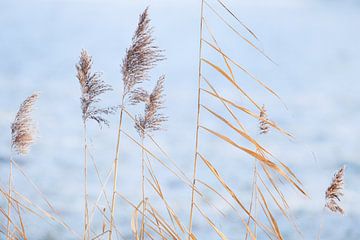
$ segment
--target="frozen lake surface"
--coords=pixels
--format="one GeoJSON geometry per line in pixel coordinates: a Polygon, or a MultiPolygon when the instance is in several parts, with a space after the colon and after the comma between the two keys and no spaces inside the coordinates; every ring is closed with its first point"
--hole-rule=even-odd
{"type": "MultiPolygon", "coordinates": [[[[156,133],[156,138],[185,173],[191,176],[195,134],[199,5],[191,1],[127,1],[65,1],[15,1],[0,1],[0,151],[1,183],[6,184],[8,160],[10,155],[10,124],[22,100],[34,91],[39,91],[41,96],[37,105],[35,116],[39,131],[39,138],[28,157],[17,159],[28,174],[38,185],[68,223],[77,231],[81,232],[82,208],[82,133],[79,84],[75,76],[75,68],[81,49],[86,48],[94,58],[94,69],[103,72],[103,79],[115,89],[104,98],[104,104],[119,105],[121,89],[120,63],[137,23],[138,14],[149,4],[157,43],[164,49],[167,59],[156,68],[152,75],[166,74],[166,113],[169,117],[165,132],[156,133]]],[[[248,89],[254,97],[269,103],[269,113],[281,126],[294,134],[296,139],[292,142],[275,135],[273,139],[261,139],[275,155],[289,164],[303,181],[311,199],[305,199],[291,189],[285,188],[293,214],[306,239],[315,239],[320,223],[325,190],[335,170],[347,164],[345,195],[341,204],[346,208],[345,217],[324,213],[322,239],[331,240],[347,239],[356,240],[360,238],[360,189],[359,185],[360,179],[360,124],[360,82],[360,4],[355,1],[287,0],[263,1],[246,0],[242,1],[229,1],[232,8],[256,33],[260,39],[260,45],[279,65],[274,65],[258,56],[256,52],[240,48],[237,58],[280,95],[288,109],[275,99],[271,100],[255,89],[248,89]]],[[[117,116],[112,116],[111,126],[100,131],[94,123],[90,124],[90,151],[98,166],[102,178],[111,166],[115,148],[117,116]]],[[[120,192],[135,202],[140,199],[139,176],[140,172],[139,149],[127,139],[123,143],[119,184],[120,192]]],[[[201,141],[213,159],[219,159],[217,165],[223,175],[230,176],[230,182],[240,182],[238,190],[248,196],[251,190],[242,173],[251,171],[251,165],[237,160],[237,156],[223,151],[204,136],[201,141]]],[[[187,221],[190,196],[190,191],[177,181],[170,173],[160,172],[159,177],[177,212],[187,221]]],[[[28,216],[27,227],[30,232],[30,239],[49,239],[50,235],[58,239],[69,238],[59,226],[36,224],[33,217],[28,216]]],[[[45,206],[42,200],[21,175],[16,173],[16,188],[35,202],[45,206]]],[[[129,234],[131,213],[125,203],[121,201],[118,224],[125,235],[129,234]]],[[[228,215],[220,221],[225,232],[235,232],[239,225],[229,209],[223,209],[228,215]]],[[[90,197],[95,200],[100,187],[95,171],[90,171],[90,197]]],[[[217,239],[200,221],[194,228],[202,238],[217,239]]],[[[285,239],[301,239],[289,224],[281,223],[285,239]]],[[[240,40],[221,37],[233,44],[224,48],[233,49],[240,40]]],[[[207,176],[204,169],[199,169],[199,175],[207,176]]],[[[213,204],[222,204],[210,198],[213,204]]],[[[129,121],[124,127],[131,129],[129,121]]],[[[239,239],[235,236],[229,235],[230,239],[239,239]]]]}

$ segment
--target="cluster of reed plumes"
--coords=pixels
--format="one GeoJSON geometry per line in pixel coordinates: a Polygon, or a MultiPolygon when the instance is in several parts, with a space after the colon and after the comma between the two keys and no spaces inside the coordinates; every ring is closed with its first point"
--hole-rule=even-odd
{"type": "MultiPolygon", "coordinates": [[[[112,87],[103,80],[101,74],[93,70],[92,58],[86,50],[81,51],[79,61],[76,65],[76,77],[80,85],[81,92],[80,96],[83,128],[83,178],[84,184],[83,194],[84,204],[83,231],[79,234],[71,228],[31,180],[28,181],[39,193],[47,205],[48,209],[41,208],[17,192],[12,185],[12,169],[14,165],[25,177],[25,172],[11,156],[8,190],[1,188],[1,193],[8,202],[7,211],[2,208],[0,213],[6,220],[6,224],[0,224],[0,232],[8,240],[27,239],[26,230],[22,215],[28,213],[47,218],[60,225],[76,239],[126,239],[122,233],[117,217],[122,210],[117,204],[120,198],[133,209],[130,223],[133,236],[136,240],[153,239],[183,239],[192,240],[201,239],[193,225],[197,222],[201,222],[220,239],[228,239],[236,235],[246,239],[284,239],[283,234],[273,211],[278,211],[284,219],[298,230],[290,213],[286,197],[281,188],[283,182],[295,188],[302,196],[307,196],[301,182],[295,174],[286,164],[275,157],[261,142],[260,136],[264,138],[269,137],[269,132],[273,131],[292,139],[291,134],[278,126],[269,115],[266,108],[251,96],[237,80],[238,71],[259,86],[260,90],[279,98],[277,94],[247,69],[223,51],[204,12],[212,13],[222,24],[254,50],[272,61],[257,45],[258,37],[220,0],[209,1],[201,0],[200,28],[197,114],[195,147],[192,177],[182,171],[155,139],[154,134],[163,128],[168,118],[164,114],[165,103],[164,99],[165,75],[153,77],[150,71],[165,59],[163,51],[155,44],[148,9],[141,14],[135,31],[121,64],[121,76],[123,87],[117,106],[99,107],[102,95],[112,91],[112,87]],[[101,184],[101,190],[96,200],[90,198],[88,193],[89,153],[87,124],[89,120],[93,120],[101,126],[110,124],[107,116],[118,111],[119,117],[115,154],[111,168],[105,179],[98,177],[101,184]],[[206,142],[202,139],[204,135],[219,146],[235,149],[242,160],[252,162],[251,194],[248,201],[227,178],[217,166],[220,160],[215,158],[206,151],[206,142]],[[140,189],[141,198],[133,202],[118,190],[118,186],[126,183],[119,182],[118,169],[125,155],[121,149],[127,149],[122,140],[126,136],[141,152],[140,189]],[[188,203],[190,219],[183,219],[174,209],[173,202],[169,201],[156,172],[153,164],[158,164],[187,188],[192,201],[188,203]],[[234,213],[241,229],[237,234],[224,230],[216,217],[205,210],[211,207],[220,216],[225,216],[221,209],[208,200],[210,194],[221,202],[234,213]],[[227,83],[241,100],[241,105],[222,89],[227,83]],[[139,136],[132,136],[124,126],[124,121],[129,121],[134,127],[139,136]],[[96,226],[93,219],[96,211],[103,219],[101,226],[96,226]],[[244,118],[252,120],[257,126],[257,131],[251,131],[244,118]],[[219,58],[219,63],[206,55],[205,48],[219,58]],[[144,81],[153,81],[153,89],[147,89],[144,81]],[[200,175],[199,167],[209,172],[206,177],[200,175]],[[223,15],[227,14],[237,25],[230,24],[223,15]],[[109,183],[112,189],[110,194],[105,190],[109,183]],[[106,205],[99,205],[100,199],[105,199],[106,205]],[[135,109],[139,109],[139,105],[144,109],[138,113],[135,109]],[[243,33],[235,28],[241,27],[243,33]],[[149,143],[157,149],[152,150],[149,143]],[[227,131],[219,130],[216,125],[227,131]]],[[[33,94],[23,102],[11,126],[13,154],[26,154],[34,140],[35,130],[31,115],[33,105],[38,97],[37,93],[33,94]]],[[[344,167],[335,176],[330,186],[326,191],[326,207],[332,211],[343,213],[343,209],[337,204],[342,195],[344,167]]],[[[93,166],[97,172],[95,160],[93,166]]]]}

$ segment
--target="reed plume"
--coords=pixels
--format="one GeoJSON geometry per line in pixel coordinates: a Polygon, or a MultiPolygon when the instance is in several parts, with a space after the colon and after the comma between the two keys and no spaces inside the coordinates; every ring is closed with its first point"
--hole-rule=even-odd
{"type": "Polygon", "coordinates": [[[269,129],[268,119],[267,115],[267,111],[265,107],[265,105],[264,104],[261,108],[259,116],[259,124],[260,134],[264,134],[268,133],[269,129]]]}
{"type": "Polygon", "coordinates": [[[77,72],[77,78],[80,84],[82,93],[81,100],[82,117],[84,122],[85,122],[89,119],[95,120],[101,127],[101,124],[109,125],[109,121],[102,116],[115,113],[117,107],[112,107],[100,108],[94,105],[100,101],[99,96],[104,93],[112,90],[112,87],[104,82],[101,78],[101,74],[97,72],[93,73],[91,71],[92,63],[92,59],[89,55],[86,50],[82,50],[79,62],[76,66],[77,72]]]}
{"type": "Polygon", "coordinates": [[[344,178],[345,172],[345,166],[344,166],[338,170],[335,174],[330,185],[327,189],[325,193],[326,204],[325,207],[332,211],[336,213],[337,212],[341,214],[344,214],[344,209],[337,203],[341,201],[341,198],[343,195],[344,178]]]}
{"type": "Polygon", "coordinates": [[[135,127],[141,137],[144,138],[146,133],[150,133],[161,129],[161,124],[167,120],[167,117],[158,111],[163,108],[163,103],[164,103],[163,99],[164,95],[163,93],[165,76],[161,76],[158,80],[154,88],[150,94],[146,90],[139,88],[133,91],[131,97],[131,103],[136,104],[141,102],[145,103],[145,107],[144,114],[136,116],[136,120],[135,127]]]}
{"type": "Polygon", "coordinates": [[[12,143],[11,145],[13,150],[14,150],[19,154],[23,155],[27,154],[29,150],[31,145],[34,141],[35,137],[35,127],[31,115],[33,108],[34,104],[38,98],[38,94],[35,93],[30,96],[24,100],[24,101],[21,105],[11,126],[12,139],[12,143]]]}
{"type": "Polygon", "coordinates": [[[150,25],[150,19],[148,13],[148,9],[147,7],[140,16],[136,31],[132,39],[132,43],[130,47],[126,50],[126,54],[124,59],[123,59],[121,72],[122,71],[124,87],[124,96],[131,92],[135,85],[143,82],[149,79],[149,72],[156,64],[158,62],[164,59],[162,52],[154,43],[154,39],[152,35],[153,28],[150,25]]]}

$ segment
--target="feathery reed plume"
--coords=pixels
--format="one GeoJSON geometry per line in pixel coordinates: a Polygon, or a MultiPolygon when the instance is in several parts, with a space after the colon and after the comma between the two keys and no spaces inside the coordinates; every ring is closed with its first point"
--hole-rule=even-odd
{"type": "Polygon", "coordinates": [[[79,81],[81,88],[82,93],[81,100],[82,116],[84,123],[89,119],[94,119],[101,127],[101,124],[109,125],[109,122],[102,116],[115,113],[117,107],[99,108],[93,105],[100,101],[99,96],[104,93],[112,90],[111,86],[105,83],[101,78],[101,74],[97,72],[91,73],[92,62],[92,58],[88,54],[86,50],[82,50],[79,62],[76,66],[77,72],[77,77],[79,81]]]}
{"type": "Polygon", "coordinates": [[[332,180],[331,184],[327,189],[325,193],[326,205],[324,206],[333,212],[339,212],[340,214],[344,214],[344,209],[339,206],[338,202],[342,201],[340,200],[341,196],[343,196],[344,177],[345,171],[345,166],[344,166],[338,170],[335,174],[332,180]]]}
{"type": "Polygon", "coordinates": [[[111,210],[109,236],[109,240],[112,238],[112,231],[114,223],[114,216],[116,200],[118,165],[119,151],[120,146],[121,132],[125,99],[134,88],[138,84],[148,80],[149,76],[149,72],[156,64],[158,62],[164,59],[162,52],[154,43],[154,39],[152,35],[152,28],[150,25],[150,19],[148,13],[148,9],[147,7],[140,16],[136,30],[133,36],[131,45],[127,50],[121,66],[123,85],[123,92],[122,97],[119,123],[114,165],[113,191],[111,205],[111,210]]]}
{"type": "Polygon", "coordinates": [[[141,83],[149,78],[148,71],[156,65],[156,63],[164,59],[163,55],[161,53],[162,51],[158,47],[154,45],[154,39],[152,36],[152,28],[150,25],[150,19],[148,15],[148,9],[147,7],[140,16],[137,28],[133,37],[131,46],[127,49],[125,58],[123,60],[122,67],[122,71],[124,87],[124,95],[127,95],[133,88],[137,84],[141,83]]]}
{"type": "MultiPolygon", "coordinates": [[[[34,141],[35,137],[35,127],[31,115],[33,108],[34,104],[38,98],[38,93],[34,93],[24,100],[22,104],[21,104],[13,122],[11,125],[11,129],[12,137],[11,146],[12,150],[21,155],[27,154],[29,150],[31,145],[34,141]]],[[[8,195],[8,214],[7,212],[8,219],[7,223],[6,232],[7,239],[11,239],[10,220],[11,211],[12,203],[12,178],[13,180],[12,171],[13,160],[11,154],[9,165],[9,179],[8,186],[9,190],[8,195]]]]}
{"type": "Polygon", "coordinates": [[[261,108],[259,116],[259,124],[260,134],[264,134],[268,133],[269,129],[268,119],[267,116],[267,112],[264,104],[261,108]]]}
{"type": "Polygon", "coordinates": [[[135,85],[143,82],[149,78],[149,72],[159,61],[163,60],[162,51],[158,47],[154,45],[154,39],[152,36],[152,28],[150,25],[150,19],[148,13],[148,9],[147,7],[140,16],[136,30],[133,36],[131,45],[127,50],[121,66],[123,85],[123,92],[122,97],[119,123],[116,150],[114,162],[114,169],[113,190],[111,206],[110,226],[109,233],[109,240],[112,238],[112,230],[114,223],[114,216],[116,200],[118,165],[119,152],[124,106],[125,100],[129,93],[134,89],[135,85]]]}
{"type": "Polygon", "coordinates": [[[35,136],[35,129],[33,121],[31,117],[31,114],[34,104],[38,98],[38,94],[35,93],[30,96],[21,104],[14,121],[11,126],[12,140],[12,149],[18,153],[22,155],[27,154],[31,145],[34,141],[35,136]]]}
{"type": "Polygon", "coordinates": [[[161,129],[161,124],[167,120],[167,117],[158,112],[163,108],[163,100],[164,94],[163,96],[164,84],[165,76],[161,76],[158,80],[151,94],[147,93],[144,89],[139,88],[133,91],[132,90],[131,101],[134,104],[142,102],[146,103],[145,104],[145,108],[144,115],[137,115],[136,120],[135,127],[141,137],[144,138],[146,133],[150,133],[161,129]]]}

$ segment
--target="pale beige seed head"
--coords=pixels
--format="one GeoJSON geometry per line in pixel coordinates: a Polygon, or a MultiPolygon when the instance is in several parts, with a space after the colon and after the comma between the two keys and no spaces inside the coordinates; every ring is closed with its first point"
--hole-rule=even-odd
{"type": "Polygon", "coordinates": [[[269,127],[267,113],[265,106],[266,105],[263,105],[260,111],[259,116],[259,124],[260,134],[264,134],[268,133],[269,129],[269,127]]]}
{"type": "Polygon", "coordinates": [[[20,105],[19,109],[11,126],[12,140],[12,149],[18,153],[22,155],[27,154],[31,146],[35,139],[35,135],[36,131],[31,115],[33,108],[34,104],[38,98],[38,93],[35,93],[30,96],[24,100],[24,102],[20,105]]]}
{"type": "Polygon", "coordinates": [[[137,115],[136,118],[135,128],[139,133],[141,137],[144,137],[146,132],[147,133],[153,132],[161,129],[162,123],[166,121],[167,117],[163,115],[163,114],[159,112],[163,107],[163,103],[164,103],[163,99],[164,95],[163,93],[164,89],[164,84],[165,76],[161,76],[158,80],[154,88],[150,94],[145,91],[146,90],[141,89],[135,90],[137,91],[132,92],[132,102],[136,103],[143,102],[145,103],[145,110],[143,115],[137,115]]]}
{"type": "Polygon", "coordinates": [[[134,90],[135,85],[139,84],[149,79],[149,72],[156,64],[158,62],[164,59],[162,52],[154,43],[154,39],[152,35],[152,28],[150,25],[150,19],[148,13],[148,9],[147,7],[141,15],[140,15],[138,24],[132,40],[131,46],[126,50],[126,54],[123,60],[121,68],[122,68],[123,81],[124,85],[124,95],[128,94],[134,90]]]}
{"type": "Polygon", "coordinates": [[[81,97],[81,101],[82,117],[84,122],[90,119],[95,120],[99,125],[103,124],[108,125],[109,123],[104,116],[115,113],[118,107],[110,107],[100,108],[96,106],[96,103],[100,102],[100,95],[112,90],[111,85],[107,84],[101,79],[101,75],[97,72],[93,73],[91,72],[92,64],[92,59],[86,50],[82,50],[80,57],[79,62],[76,66],[77,74],[77,78],[80,84],[82,94],[81,97]]]}
{"type": "Polygon", "coordinates": [[[324,206],[333,212],[337,212],[341,214],[344,214],[344,210],[339,204],[343,195],[344,179],[345,170],[345,166],[344,166],[338,170],[335,174],[330,185],[327,189],[325,193],[326,205],[324,206]]]}

